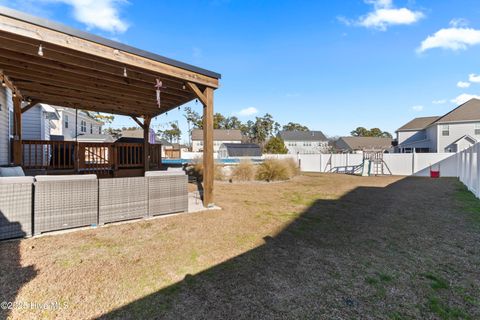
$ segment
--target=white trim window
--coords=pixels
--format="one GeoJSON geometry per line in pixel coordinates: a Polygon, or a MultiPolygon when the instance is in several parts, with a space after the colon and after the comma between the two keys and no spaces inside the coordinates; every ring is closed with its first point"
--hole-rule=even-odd
{"type": "Polygon", "coordinates": [[[90,134],[93,134],[93,125],[94,124],[90,123],[90,134]]]}
{"type": "Polygon", "coordinates": [[[442,125],[442,136],[448,136],[450,135],[449,126],[450,125],[442,125]]]}
{"type": "Polygon", "coordinates": [[[85,120],[81,120],[81,128],[80,128],[82,133],[86,133],[87,129],[87,124],[85,120]]]}
{"type": "Polygon", "coordinates": [[[64,118],[64,126],[65,128],[69,128],[69,119],[68,115],[65,115],[64,118]]]}
{"type": "Polygon", "coordinates": [[[475,123],[474,134],[476,135],[480,135],[480,122],[476,122],[478,123],[475,123]]]}

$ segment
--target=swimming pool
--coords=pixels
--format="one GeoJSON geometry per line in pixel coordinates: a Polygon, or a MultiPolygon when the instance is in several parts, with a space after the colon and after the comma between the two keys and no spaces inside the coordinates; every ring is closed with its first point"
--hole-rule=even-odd
{"type": "MultiPolygon", "coordinates": [[[[172,164],[179,165],[191,163],[197,160],[195,159],[162,159],[162,163],[165,164],[172,164]]],[[[240,162],[240,158],[229,158],[227,159],[215,159],[215,162],[223,164],[236,164],[240,162]]],[[[253,162],[261,162],[264,160],[262,159],[249,159],[253,162]]]]}

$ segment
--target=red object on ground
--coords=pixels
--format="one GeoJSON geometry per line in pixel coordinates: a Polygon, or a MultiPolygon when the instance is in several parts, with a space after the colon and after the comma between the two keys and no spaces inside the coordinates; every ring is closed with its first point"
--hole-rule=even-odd
{"type": "Polygon", "coordinates": [[[433,178],[439,178],[440,176],[440,171],[436,171],[430,170],[430,177],[433,178]]]}

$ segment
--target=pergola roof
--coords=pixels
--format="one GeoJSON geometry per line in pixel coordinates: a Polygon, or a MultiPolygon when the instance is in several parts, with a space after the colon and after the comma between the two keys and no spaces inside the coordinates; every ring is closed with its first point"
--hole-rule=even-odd
{"type": "Polygon", "coordinates": [[[197,98],[196,90],[203,92],[206,87],[216,89],[219,85],[220,74],[170,59],[64,26],[50,21],[30,16],[11,9],[0,7],[0,77],[4,80],[25,99],[50,104],[101,112],[135,116],[152,117],[168,111],[197,98]],[[163,86],[161,97],[161,109],[157,106],[155,86],[156,79],[162,80],[163,86]],[[40,45],[43,51],[43,56],[39,55],[40,45]]]}

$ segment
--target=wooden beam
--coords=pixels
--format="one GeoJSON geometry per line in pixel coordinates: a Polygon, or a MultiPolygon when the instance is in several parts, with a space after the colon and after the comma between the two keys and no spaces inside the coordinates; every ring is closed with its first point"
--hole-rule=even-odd
{"type": "Polygon", "coordinates": [[[21,91],[17,88],[9,78],[4,74],[2,69],[0,67],[0,84],[2,87],[6,87],[10,89],[12,92],[21,97],[22,97],[21,91]]]}
{"type": "Polygon", "coordinates": [[[203,109],[203,184],[204,192],[203,196],[204,206],[207,207],[214,205],[213,191],[214,179],[214,162],[213,133],[214,126],[213,119],[213,107],[214,97],[212,88],[207,87],[204,93],[206,102],[203,109]]]}
{"type": "Polygon", "coordinates": [[[22,165],[23,156],[22,151],[22,119],[21,121],[22,115],[21,104],[22,100],[20,96],[17,95],[11,99],[13,99],[14,115],[14,126],[13,131],[14,129],[13,148],[13,163],[18,166],[22,165]]]}
{"type": "Polygon", "coordinates": [[[144,124],[141,122],[139,120],[136,116],[130,115],[131,118],[143,129],[145,128],[144,124]]]}
{"type": "Polygon", "coordinates": [[[32,100],[30,103],[21,109],[21,113],[25,113],[26,112],[32,108],[39,103],[41,102],[38,100],[32,100]]]}
{"type": "Polygon", "coordinates": [[[202,92],[195,83],[187,82],[187,86],[191,89],[196,96],[201,102],[201,103],[205,105],[208,103],[205,94],[203,93],[202,92]]]}
{"type": "Polygon", "coordinates": [[[144,140],[144,172],[149,171],[150,167],[150,151],[149,134],[151,119],[151,117],[145,115],[144,120],[143,134],[144,140]]]}
{"type": "Polygon", "coordinates": [[[149,70],[184,80],[216,88],[218,87],[218,79],[164,63],[124,51],[112,48],[105,45],[76,37],[37,25],[5,16],[0,16],[0,30],[9,33],[21,36],[39,41],[47,47],[49,43],[82,52],[140,68],[149,70]]]}

